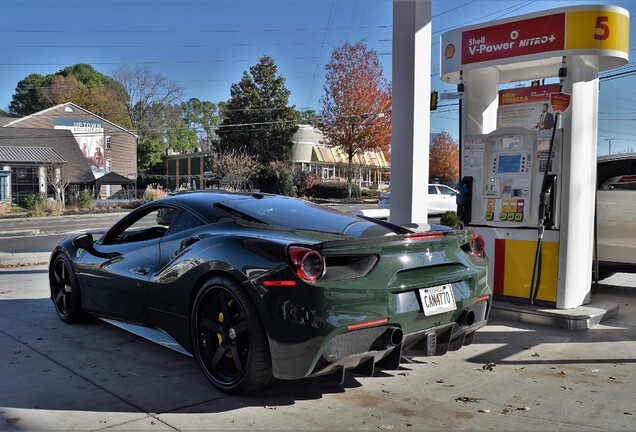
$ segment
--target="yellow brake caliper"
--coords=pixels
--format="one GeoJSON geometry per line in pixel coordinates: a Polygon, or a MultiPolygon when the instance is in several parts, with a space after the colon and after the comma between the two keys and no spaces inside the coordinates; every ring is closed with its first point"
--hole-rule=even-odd
{"type": "MultiPolygon", "coordinates": [[[[223,323],[224,321],[224,317],[223,312],[220,311],[218,315],[218,323],[223,323]]],[[[217,333],[218,340],[219,346],[222,344],[223,338],[221,334],[217,333]]],[[[232,307],[233,303],[234,303],[234,299],[230,299],[227,303],[228,308],[232,307]]],[[[232,358],[232,354],[230,350],[225,354],[227,358],[232,358]]]]}

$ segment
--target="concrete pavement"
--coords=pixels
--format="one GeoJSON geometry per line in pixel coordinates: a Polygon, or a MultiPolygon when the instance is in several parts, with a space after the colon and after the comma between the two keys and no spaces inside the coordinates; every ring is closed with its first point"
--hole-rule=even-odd
{"type": "Polygon", "coordinates": [[[344,387],[317,378],[286,382],[269,390],[246,396],[227,396],[215,390],[204,378],[195,361],[97,320],[77,325],[67,325],[58,320],[49,297],[45,266],[0,270],[0,430],[293,430],[450,430],[634,430],[636,407],[633,392],[636,369],[636,276],[618,275],[605,281],[594,299],[619,304],[618,316],[588,330],[574,331],[494,318],[476,337],[474,344],[441,357],[417,358],[397,371],[378,372],[368,379],[348,374],[344,387]]]}

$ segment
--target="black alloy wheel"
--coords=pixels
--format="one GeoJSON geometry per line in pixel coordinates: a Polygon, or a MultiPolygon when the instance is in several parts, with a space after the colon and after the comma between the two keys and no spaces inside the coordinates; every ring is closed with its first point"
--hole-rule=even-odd
{"type": "Polygon", "coordinates": [[[55,259],[49,273],[51,296],[58,316],[66,323],[74,323],[80,321],[83,314],[81,308],[81,296],[77,280],[69,260],[65,255],[58,255],[55,259]]]}
{"type": "Polygon", "coordinates": [[[238,393],[258,390],[273,383],[271,361],[267,340],[258,313],[245,292],[231,280],[224,278],[213,278],[206,283],[198,293],[194,302],[191,317],[191,329],[194,353],[200,366],[208,379],[214,386],[228,393],[238,393]]]}

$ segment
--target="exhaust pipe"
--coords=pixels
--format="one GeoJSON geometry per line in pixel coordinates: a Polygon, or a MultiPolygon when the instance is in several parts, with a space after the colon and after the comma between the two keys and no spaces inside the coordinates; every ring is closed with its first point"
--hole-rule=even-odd
{"type": "Polygon", "coordinates": [[[475,313],[471,310],[467,310],[463,312],[462,313],[457,320],[457,324],[461,326],[471,326],[475,321],[475,313]]]}
{"type": "Polygon", "coordinates": [[[398,327],[388,327],[381,337],[383,344],[387,347],[397,346],[401,344],[403,340],[403,331],[398,327]]]}

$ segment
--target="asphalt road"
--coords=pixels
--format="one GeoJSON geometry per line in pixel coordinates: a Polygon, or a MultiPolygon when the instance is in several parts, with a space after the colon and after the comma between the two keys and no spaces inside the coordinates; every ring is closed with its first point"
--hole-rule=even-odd
{"type": "Polygon", "coordinates": [[[42,218],[21,218],[0,220],[0,232],[7,233],[16,232],[15,236],[8,235],[0,237],[0,252],[45,252],[50,251],[64,238],[90,231],[95,236],[99,236],[109,227],[122,217],[123,213],[116,214],[92,215],[84,215],[42,218]],[[25,235],[21,232],[38,232],[38,234],[25,235]]]}

